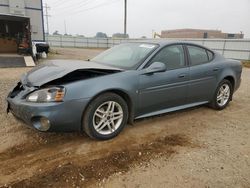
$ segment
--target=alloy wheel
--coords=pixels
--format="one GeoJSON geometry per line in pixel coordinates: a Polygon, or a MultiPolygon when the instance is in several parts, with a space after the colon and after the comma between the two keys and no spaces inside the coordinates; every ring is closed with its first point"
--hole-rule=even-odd
{"type": "Polygon", "coordinates": [[[111,134],[117,130],[121,125],[123,120],[123,110],[120,104],[114,101],[109,101],[102,103],[95,111],[93,117],[93,122],[94,128],[99,134],[106,135],[111,134]]]}
{"type": "Polygon", "coordinates": [[[229,85],[225,83],[226,84],[221,85],[220,89],[218,90],[217,97],[217,104],[221,107],[225,105],[226,105],[229,100],[231,92],[230,89],[229,85]]]}

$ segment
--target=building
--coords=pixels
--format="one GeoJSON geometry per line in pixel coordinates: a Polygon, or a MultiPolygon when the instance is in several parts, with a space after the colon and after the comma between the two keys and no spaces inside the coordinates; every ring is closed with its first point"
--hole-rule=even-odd
{"type": "Polygon", "coordinates": [[[242,33],[224,33],[220,30],[211,30],[193,29],[178,29],[174,30],[163,30],[161,33],[161,38],[213,38],[232,39],[240,39],[244,38],[244,34],[242,33]]]}
{"type": "Polygon", "coordinates": [[[7,52],[16,52],[20,45],[24,47],[30,48],[32,42],[37,41],[43,42],[45,39],[44,30],[43,13],[43,9],[42,0],[0,0],[0,47],[0,52],[6,53],[7,52]]]}
{"type": "Polygon", "coordinates": [[[40,57],[39,56],[42,52],[48,53],[49,49],[49,45],[45,41],[44,27],[43,12],[43,5],[42,0],[0,0],[0,67],[10,67],[31,66],[35,66],[34,60],[40,57]]]}
{"type": "MultiPolygon", "coordinates": [[[[10,16],[14,16],[28,18],[30,21],[31,30],[31,34],[32,40],[39,41],[44,41],[45,38],[44,33],[44,29],[42,0],[0,0],[0,15],[1,16],[5,15],[9,16],[11,20],[13,20],[10,16]]],[[[0,23],[2,19],[0,17],[0,21],[0,23]]]]}

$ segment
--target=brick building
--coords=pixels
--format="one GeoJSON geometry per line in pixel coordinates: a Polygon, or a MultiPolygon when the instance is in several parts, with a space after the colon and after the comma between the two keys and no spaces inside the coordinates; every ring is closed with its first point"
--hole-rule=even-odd
{"type": "Polygon", "coordinates": [[[240,39],[244,38],[244,34],[242,33],[224,33],[220,30],[211,30],[193,29],[178,29],[174,30],[163,30],[161,33],[161,38],[213,38],[232,39],[240,39]]]}

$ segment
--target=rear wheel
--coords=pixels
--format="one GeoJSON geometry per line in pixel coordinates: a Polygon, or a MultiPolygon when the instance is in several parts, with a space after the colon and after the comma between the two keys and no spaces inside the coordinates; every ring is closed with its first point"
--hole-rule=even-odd
{"type": "Polygon", "coordinates": [[[229,103],[232,98],[233,92],[233,88],[231,82],[227,80],[223,80],[219,85],[216,90],[213,100],[211,103],[211,105],[214,109],[218,110],[222,110],[222,109],[226,108],[226,107],[229,103]]]}
{"type": "Polygon", "coordinates": [[[83,122],[83,127],[86,134],[93,138],[103,140],[110,139],[118,135],[122,130],[126,124],[128,119],[128,108],[126,103],[122,97],[113,93],[106,93],[99,96],[91,102],[86,111],[84,115],[83,122]]]}

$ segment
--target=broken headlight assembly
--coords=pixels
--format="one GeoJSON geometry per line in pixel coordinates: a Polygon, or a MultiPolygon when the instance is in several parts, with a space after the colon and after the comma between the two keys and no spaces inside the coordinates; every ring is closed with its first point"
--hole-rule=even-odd
{"type": "Polygon", "coordinates": [[[62,102],[65,95],[65,88],[61,87],[51,87],[49,88],[41,89],[33,92],[26,97],[26,100],[29,102],[43,103],[50,102],[62,102]]]}

